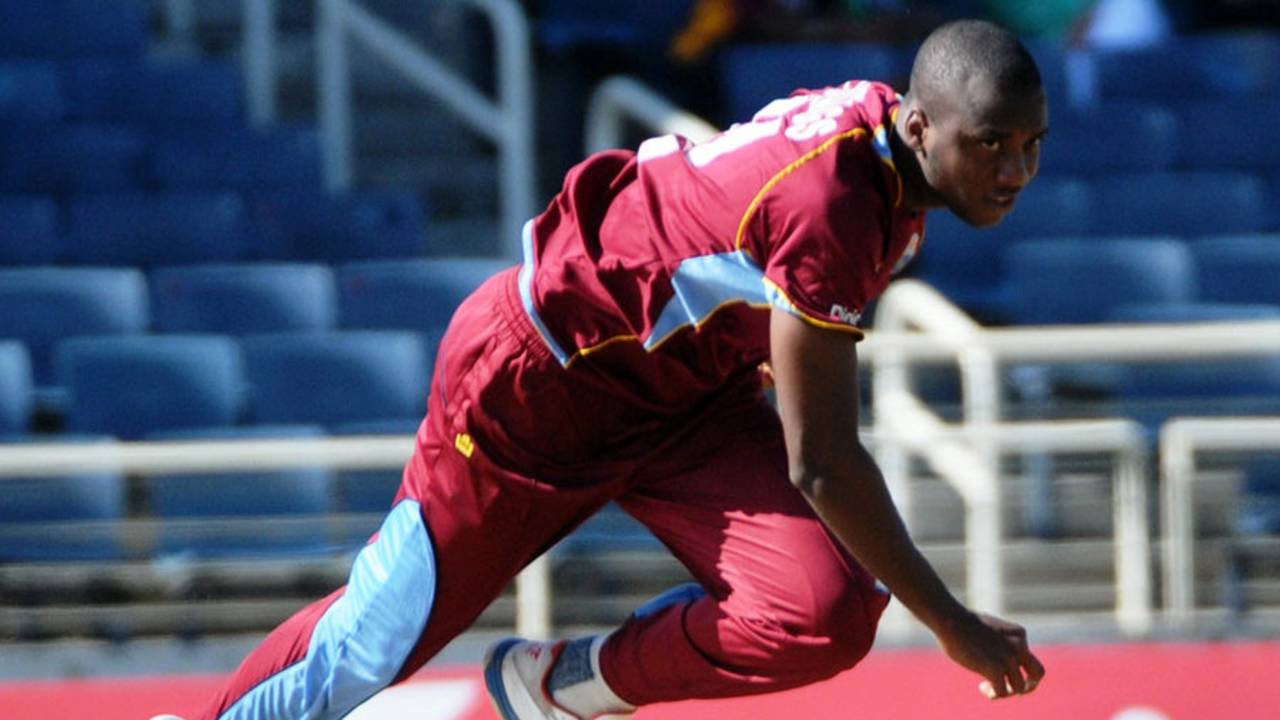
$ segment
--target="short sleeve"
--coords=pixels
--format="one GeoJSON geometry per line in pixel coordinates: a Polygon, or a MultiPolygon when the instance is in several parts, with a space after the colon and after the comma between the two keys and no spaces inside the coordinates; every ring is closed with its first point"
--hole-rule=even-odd
{"type": "Polygon", "coordinates": [[[769,302],[815,325],[861,334],[860,325],[862,315],[871,299],[882,260],[886,208],[882,197],[872,189],[857,194],[848,187],[832,188],[829,182],[802,182],[782,182],[763,199],[755,230],[761,234],[766,256],[761,259],[769,302]]]}

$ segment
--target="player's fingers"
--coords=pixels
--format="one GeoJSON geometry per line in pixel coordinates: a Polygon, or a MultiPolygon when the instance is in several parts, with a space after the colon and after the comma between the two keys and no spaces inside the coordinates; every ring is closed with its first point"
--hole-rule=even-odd
{"type": "Polygon", "coordinates": [[[1019,653],[1019,664],[1026,674],[1027,680],[1027,692],[1034,690],[1043,678],[1045,674],[1045,669],[1043,665],[1033,653],[1028,648],[1023,648],[1019,653]]]}
{"type": "Polygon", "coordinates": [[[1023,674],[1023,670],[1019,658],[1015,655],[1011,655],[1007,663],[1005,674],[1010,689],[1013,694],[1023,694],[1026,690],[1026,685],[1023,674]]]}

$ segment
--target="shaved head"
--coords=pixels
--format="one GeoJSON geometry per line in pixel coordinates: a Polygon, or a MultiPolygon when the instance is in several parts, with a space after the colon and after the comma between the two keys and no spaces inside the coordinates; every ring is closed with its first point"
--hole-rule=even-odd
{"type": "Polygon", "coordinates": [[[993,23],[977,20],[960,20],[943,25],[929,35],[917,53],[911,73],[909,93],[917,103],[935,113],[964,102],[966,95],[972,92],[975,84],[981,84],[1005,98],[1031,95],[1042,91],[1041,77],[1032,57],[1013,34],[993,23]]]}

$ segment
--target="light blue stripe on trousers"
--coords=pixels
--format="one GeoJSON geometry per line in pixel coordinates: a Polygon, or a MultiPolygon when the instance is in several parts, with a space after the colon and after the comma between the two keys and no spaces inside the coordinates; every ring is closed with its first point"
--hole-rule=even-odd
{"type": "Polygon", "coordinates": [[[434,551],[417,501],[405,500],[396,505],[384,521],[378,539],[357,554],[344,595],[331,605],[314,629],[305,658],[258,685],[223,713],[220,720],[263,720],[272,719],[323,720],[342,717],[394,680],[425,628],[432,609],[436,587],[436,567],[434,551]]]}

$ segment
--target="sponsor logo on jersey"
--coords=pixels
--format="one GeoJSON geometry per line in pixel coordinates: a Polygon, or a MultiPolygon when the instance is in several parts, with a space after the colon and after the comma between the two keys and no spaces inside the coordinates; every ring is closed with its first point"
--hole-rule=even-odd
{"type": "Polygon", "coordinates": [[[854,326],[858,325],[861,318],[861,312],[857,310],[851,310],[838,303],[831,306],[830,314],[846,324],[854,326]]]}

